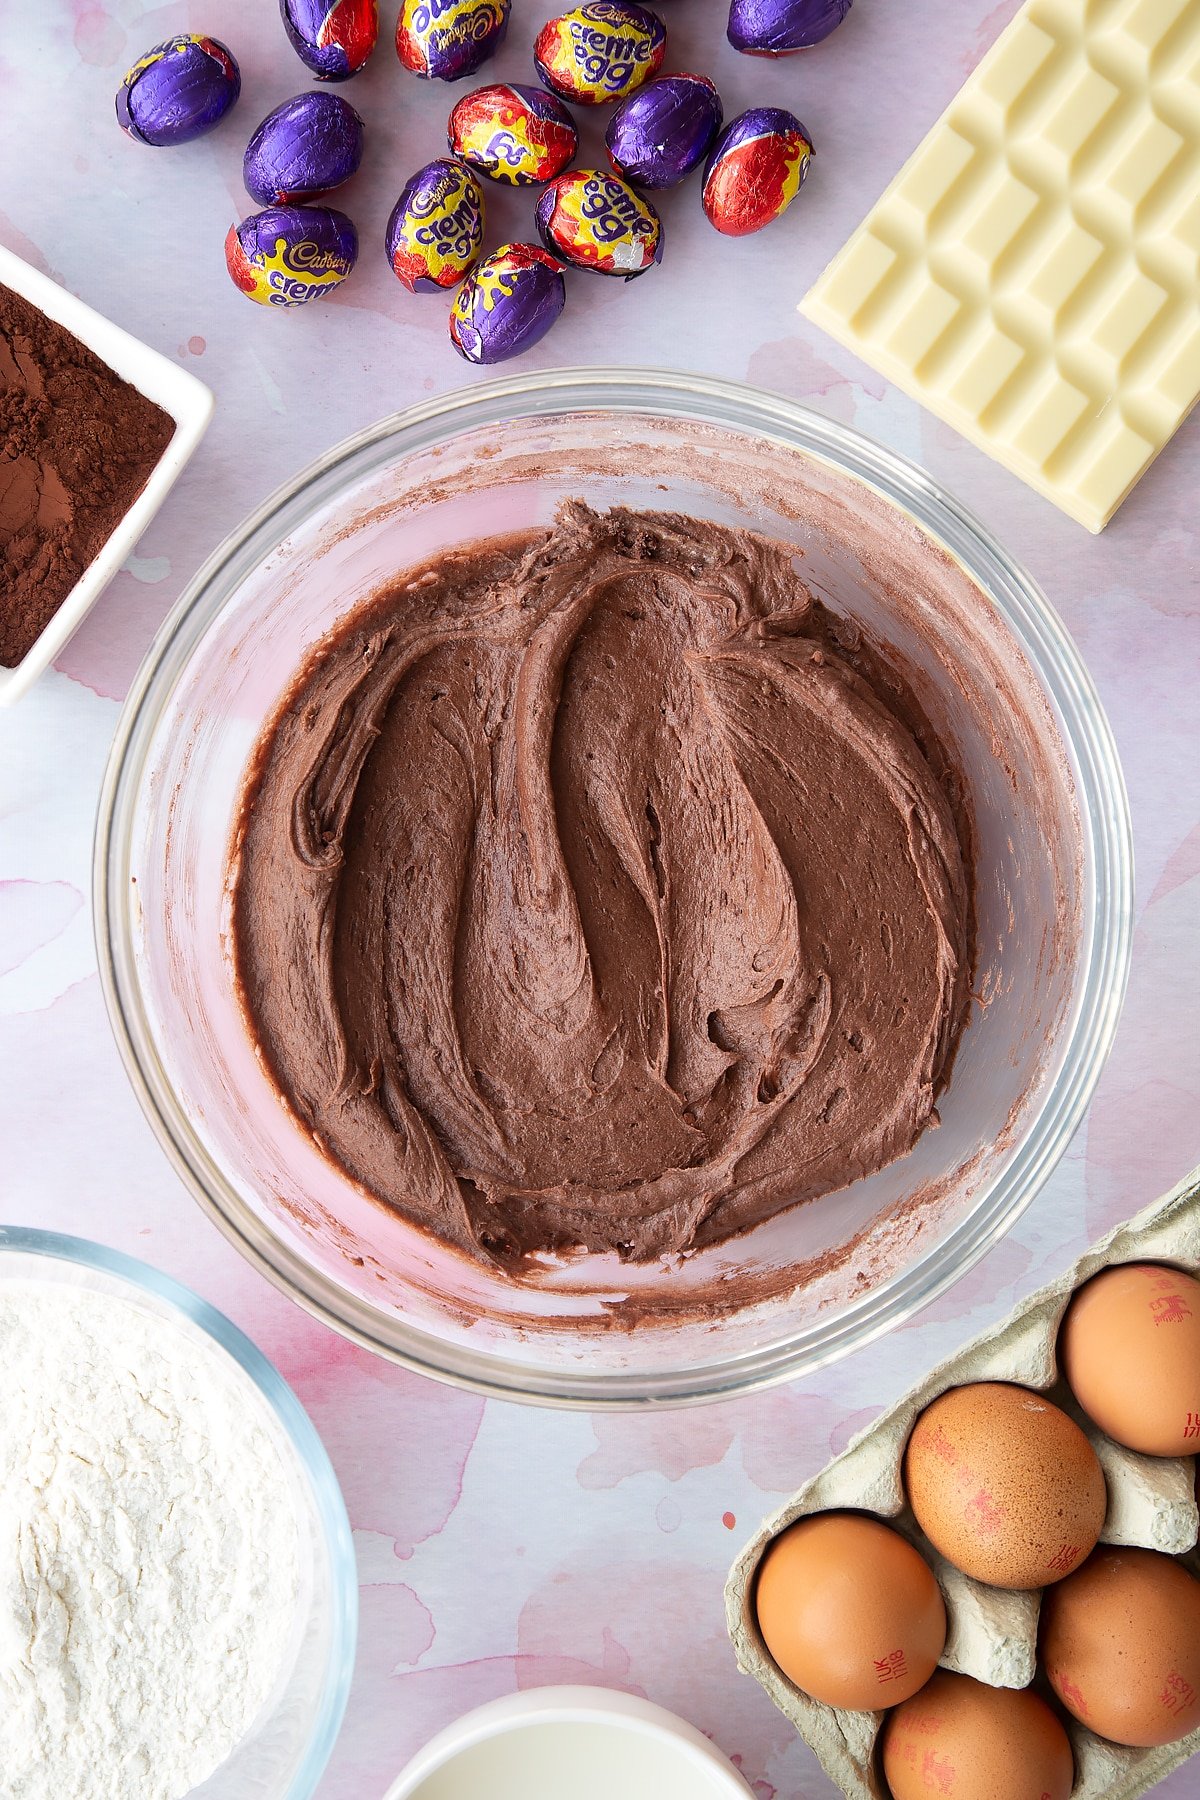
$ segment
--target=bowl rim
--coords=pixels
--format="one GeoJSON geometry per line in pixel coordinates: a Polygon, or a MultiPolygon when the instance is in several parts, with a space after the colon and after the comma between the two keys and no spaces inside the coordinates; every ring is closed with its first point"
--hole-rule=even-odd
{"type": "Polygon", "coordinates": [[[345,1337],[417,1372],[493,1397],[590,1410],[701,1403],[753,1392],[813,1372],[908,1320],[971,1269],[1024,1212],[1062,1157],[1092,1097],[1116,1030],[1129,974],[1133,917],[1133,843],[1128,798],[1112,732],[1091,677],[1072,640],[1040,588],[972,513],[908,458],[813,410],[741,383],[661,369],[595,367],[538,371],[436,396],[381,419],[333,447],[272,494],[231,533],[194,575],[156,635],[132,683],[116,727],[101,787],[94,844],[93,913],[101,985],[118,1048],[139,1102],[176,1171],[225,1236],[273,1284],[345,1337]],[[284,1244],[227,1184],[175,1101],[141,1003],[125,901],[132,808],[159,707],[173,689],[217,605],[306,517],[306,504],[329,488],[337,473],[388,440],[398,455],[442,443],[463,429],[502,425],[506,420],[588,411],[692,421],[760,436],[831,465],[903,512],[968,572],[1021,646],[1059,717],[1076,769],[1076,801],[1093,891],[1080,954],[1084,975],[1063,1035],[1063,1059],[1005,1166],[979,1188],[972,1207],[933,1248],[835,1314],[763,1347],[682,1369],[592,1374],[568,1366],[532,1365],[453,1343],[369,1307],[284,1244]]]}
{"type": "Polygon", "coordinates": [[[142,1260],[89,1239],[38,1228],[0,1223],[0,1260],[11,1254],[31,1255],[100,1272],[159,1299],[199,1329],[229,1355],[255,1387],[291,1442],[304,1476],[330,1563],[333,1624],[331,1649],[302,1762],[278,1800],[311,1800],[327,1765],[343,1721],[355,1666],[359,1607],[356,1561],[350,1524],[340,1486],[321,1437],[300,1400],[269,1358],[224,1314],[184,1284],[142,1260]]]}
{"type": "Polygon", "coordinates": [[[652,1701],[622,1690],[571,1684],[522,1689],[482,1704],[457,1718],[424,1744],[387,1789],[384,1800],[419,1800],[420,1789],[431,1776],[452,1766],[464,1753],[500,1738],[548,1724],[596,1724],[671,1746],[687,1764],[705,1771],[728,1800],[751,1795],[747,1782],[715,1743],[687,1720],[652,1701]]]}

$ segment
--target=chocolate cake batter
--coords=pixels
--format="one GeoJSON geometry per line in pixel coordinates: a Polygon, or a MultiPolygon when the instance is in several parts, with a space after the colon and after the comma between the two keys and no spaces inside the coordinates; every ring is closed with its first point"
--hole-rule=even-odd
{"type": "Polygon", "coordinates": [[[0,665],[11,667],[20,662],[139,494],[174,433],[172,418],[119,376],[76,337],[12,290],[0,286],[0,665]]]}
{"type": "Polygon", "coordinates": [[[907,1152],[932,1117],[966,1011],[971,911],[952,768],[896,674],[842,621],[808,596],[785,546],[683,517],[594,512],[572,503],[553,531],[479,544],[433,564],[354,615],[309,661],[262,742],[239,827],[234,905],[236,961],[248,1020],[281,1094],[328,1154],[370,1191],[449,1244],[513,1269],[537,1252],[610,1251],[638,1262],[722,1239],[791,1204],[835,1190],[907,1152]]]}

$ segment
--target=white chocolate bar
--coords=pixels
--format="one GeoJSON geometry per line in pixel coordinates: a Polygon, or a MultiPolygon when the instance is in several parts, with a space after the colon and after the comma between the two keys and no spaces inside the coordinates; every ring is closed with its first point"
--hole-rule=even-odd
{"type": "Polygon", "coordinates": [[[801,311],[1089,529],[1100,531],[1200,396],[1200,0],[1028,0],[874,208],[801,302],[801,311]]]}

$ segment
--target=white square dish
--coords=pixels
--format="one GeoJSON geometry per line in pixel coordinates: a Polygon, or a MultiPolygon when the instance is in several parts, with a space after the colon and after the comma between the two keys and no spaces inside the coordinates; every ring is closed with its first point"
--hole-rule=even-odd
{"type": "Polygon", "coordinates": [[[214,407],[214,396],[202,382],[116,325],[0,245],[0,282],[73,334],[113,370],[171,417],[176,429],[140,493],[18,665],[0,668],[0,706],[9,704],[23,695],[64,647],[137,542],[192,455],[209,423],[214,407]]]}

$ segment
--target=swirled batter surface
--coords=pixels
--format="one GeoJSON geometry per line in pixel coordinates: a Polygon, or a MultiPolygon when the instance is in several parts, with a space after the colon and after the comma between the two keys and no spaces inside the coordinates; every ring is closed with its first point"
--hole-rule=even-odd
{"type": "Polygon", "coordinates": [[[480,544],[431,565],[357,613],[311,658],[264,738],[245,798],[235,862],[234,933],[239,982],[251,1027],[282,1097],[335,1161],[380,1198],[455,1247],[514,1268],[535,1253],[588,1249],[640,1261],[728,1237],[788,1205],[835,1190],[906,1152],[930,1120],[964,1018],[971,906],[954,806],[955,774],[899,679],[853,628],[810,598],[782,544],[676,516],[592,511],[573,503],[551,531],[480,544]]]}

